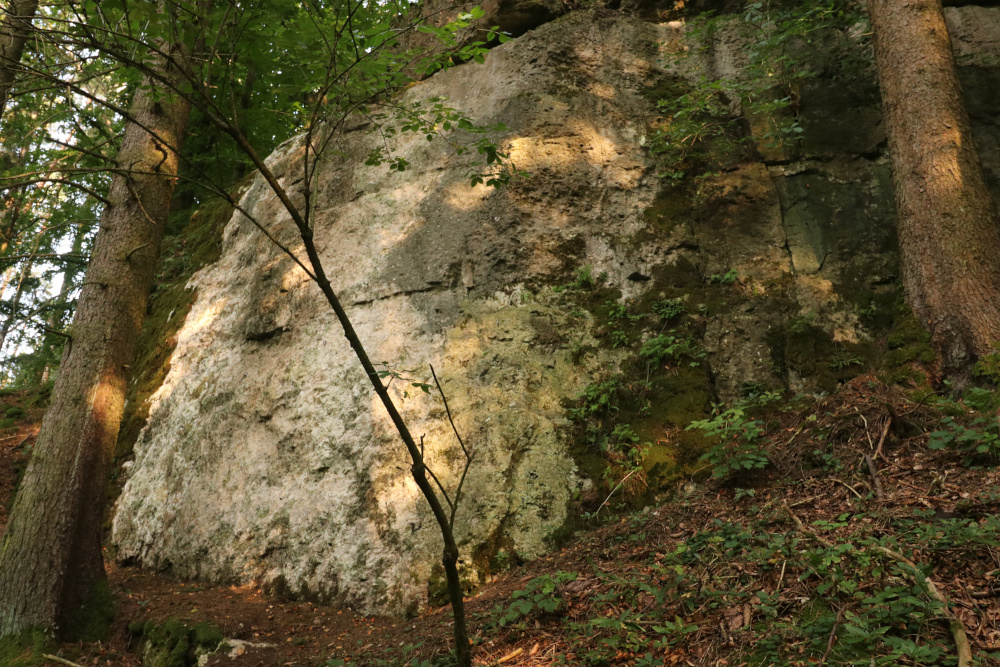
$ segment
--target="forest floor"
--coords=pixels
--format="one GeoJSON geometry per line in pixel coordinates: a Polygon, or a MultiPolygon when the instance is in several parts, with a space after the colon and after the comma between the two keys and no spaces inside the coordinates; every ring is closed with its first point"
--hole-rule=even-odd
{"type": "MultiPolygon", "coordinates": [[[[888,386],[864,375],[822,401],[772,406],[755,419],[763,434],[751,440],[748,417],[730,424],[724,434],[738,453],[751,445],[770,460],[766,467],[683,484],[670,498],[636,511],[605,509],[559,551],[505,571],[468,601],[476,665],[634,665],[641,667],[684,665],[1000,665],[1000,468],[1000,443],[994,394],[978,393],[965,402],[888,386]]],[[[164,655],[161,665],[223,665],[235,667],[378,665],[444,666],[451,633],[449,608],[433,609],[411,619],[364,616],[343,608],[268,598],[255,588],[177,581],[163,575],[107,563],[119,611],[107,640],[93,643],[37,644],[0,661],[8,665],[141,665],[140,648],[150,636],[164,655]]],[[[0,498],[7,497],[25,457],[33,426],[23,422],[14,436],[0,441],[0,498]]]]}

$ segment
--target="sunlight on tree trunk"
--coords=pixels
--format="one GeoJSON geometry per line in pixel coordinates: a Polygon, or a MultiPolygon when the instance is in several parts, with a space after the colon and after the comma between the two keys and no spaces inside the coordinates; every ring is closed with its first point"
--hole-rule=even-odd
{"type": "Polygon", "coordinates": [[[867,0],[875,41],[875,52],[896,191],[902,275],[908,303],[931,334],[946,376],[964,377],[975,358],[991,351],[991,345],[1000,339],[1000,230],[995,205],[986,185],[955,70],[954,58],[940,0],[867,0]]]}
{"type": "MultiPolygon", "coordinates": [[[[0,636],[34,626],[73,632],[75,620],[105,577],[100,538],[108,471],[124,405],[126,375],[142,325],[178,168],[178,156],[168,147],[177,148],[183,138],[190,105],[179,96],[151,87],[148,82],[137,91],[116,164],[131,173],[114,175],[80,296],[79,303],[52,397],[6,531],[0,544],[0,636]]],[[[175,68],[159,64],[163,77],[180,85],[182,78],[175,68]]],[[[175,61],[184,55],[174,49],[175,61]]]]}

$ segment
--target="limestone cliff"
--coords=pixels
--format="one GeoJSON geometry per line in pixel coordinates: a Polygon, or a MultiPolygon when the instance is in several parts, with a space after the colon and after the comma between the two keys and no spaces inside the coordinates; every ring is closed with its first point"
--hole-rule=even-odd
{"type": "MultiPolygon", "coordinates": [[[[698,459],[680,428],[709,410],[712,399],[736,397],[748,384],[808,392],[829,391],[870,359],[898,298],[891,181],[883,147],[876,84],[863,78],[838,87],[819,77],[802,94],[803,143],[791,153],[732,161],[697,184],[665,187],[647,147],[663,91],[685,83],[669,56],[683,36],[681,23],[655,24],[601,11],[572,12],[490,52],[485,65],[463,65],[435,76],[410,90],[411,100],[443,96],[479,123],[506,123],[504,142],[517,166],[533,175],[499,191],[468,185],[468,160],[422,138],[399,138],[395,150],[413,165],[402,175],[363,165],[375,139],[360,124],[322,169],[315,188],[316,235],[326,266],[372,357],[423,381],[432,362],[442,377],[459,428],[477,452],[457,526],[470,583],[484,578],[498,549],[527,559],[543,554],[578,500],[602,482],[568,413],[585,387],[629,364],[647,332],[611,342],[617,303],[638,311],[656,299],[676,298],[689,314],[688,331],[708,353],[702,364],[663,372],[649,408],[638,417],[660,470],[698,459]]],[[[154,396],[113,521],[119,557],[187,577],[259,583],[292,594],[337,599],[367,610],[406,612],[425,602],[440,550],[436,527],[408,474],[408,460],[319,292],[296,267],[239,213],[225,228],[221,259],[194,275],[197,298],[179,332],[169,374],[154,396]]],[[[445,483],[454,483],[461,461],[439,399],[398,380],[393,388],[414,434],[425,436],[430,462],[445,483]]],[[[294,249],[294,226],[260,178],[242,195],[242,204],[294,249]]],[[[287,187],[295,185],[302,144],[293,138],[268,159],[287,187]]],[[[722,72],[740,57],[739,44],[720,41],[707,64],[722,72]]],[[[980,62],[965,71],[985,90],[1000,77],[980,62]]],[[[984,112],[976,125],[984,143],[997,143],[996,118],[984,112]]],[[[959,44],[972,59],[990,42],[980,35],[959,44]]]]}

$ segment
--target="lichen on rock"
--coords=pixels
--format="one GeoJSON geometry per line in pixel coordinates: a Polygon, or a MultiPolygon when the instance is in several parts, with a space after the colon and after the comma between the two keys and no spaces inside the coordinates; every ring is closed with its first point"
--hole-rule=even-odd
{"type": "MultiPolygon", "coordinates": [[[[692,85],[668,60],[684,29],[594,11],[576,11],[492,50],[483,65],[466,64],[438,74],[408,90],[408,101],[441,97],[479,123],[508,125],[502,141],[518,167],[533,174],[497,191],[469,184],[469,160],[421,137],[397,136],[393,149],[411,164],[403,175],[363,166],[376,138],[356,127],[318,169],[314,197],[316,246],[369,354],[414,381],[426,382],[434,364],[460,432],[476,453],[456,522],[463,574],[471,588],[491,576],[491,560],[540,556],[571,518],[576,500],[604,484],[601,454],[586,444],[569,411],[593,382],[648,373],[636,360],[643,344],[667,326],[652,322],[651,305],[671,298],[684,305],[683,335],[705,355],[688,364],[654,369],[649,406],[622,406],[637,437],[654,442],[644,471],[661,479],[696,462],[703,444],[683,426],[707,414],[713,401],[735,399],[750,386],[819,394],[863,370],[892,326],[898,294],[892,192],[871,81],[859,81],[852,94],[832,94],[820,85],[802,91],[803,142],[791,154],[732,157],[698,182],[664,183],[647,144],[662,120],[657,96],[692,85]],[[646,323],[635,331],[613,332],[611,309],[620,306],[646,323]],[[839,109],[865,127],[851,141],[837,142],[839,109]]],[[[116,507],[112,533],[119,558],[187,577],[257,583],[277,592],[345,602],[365,611],[412,612],[428,600],[442,539],[409,473],[409,460],[324,300],[305,274],[240,214],[234,214],[223,233],[221,257],[190,279],[197,296],[177,334],[167,376],[150,401],[148,420],[135,445],[135,461],[116,507]]],[[[390,387],[411,430],[426,443],[428,461],[446,486],[455,487],[464,462],[439,397],[399,378],[390,387]]],[[[262,178],[255,179],[240,203],[294,251],[300,250],[296,230],[262,178]]],[[[267,163],[289,185],[303,147],[299,137],[280,146],[267,163]]]]}

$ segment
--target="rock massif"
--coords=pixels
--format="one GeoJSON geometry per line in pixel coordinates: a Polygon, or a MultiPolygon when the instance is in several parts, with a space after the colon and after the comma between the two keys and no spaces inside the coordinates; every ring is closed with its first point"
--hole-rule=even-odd
{"type": "MultiPolygon", "coordinates": [[[[434,363],[461,431],[476,453],[456,528],[470,584],[485,579],[498,552],[527,559],[544,553],[580,498],[608,495],[582,459],[583,437],[567,414],[582,390],[634,357],[628,346],[608,342],[609,308],[673,296],[685,304],[707,355],[695,385],[663,390],[661,403],[685,407],[645,415],[662,461],[678,466],[697,457],[675,433],[694,416],[707,414],[712,400],[736,397],[747,385],[824,392],[864,362],[898,296],[891,183],[883,148],[876,84],[863,78],[841,86],[817,77],[802,93],[803,142],[793,150],[733,160],[695,185],[666,187],[647,145],[661,119],[655,102],[690,77],[673,64],[684,26],[644,22],[606,12],[576,11],[491,51],[484,65],[465,64],[434,76],[409,91],[410,100],[443,97],[481,124],[506,123],[505,143],[516,166],[532,174],[499,191],[469,184],[470,159],[422,137],[400,137],[392,149],[412,165],[402,175],[363,165],[376,139],[360,121],[322,167],[313,191],[318,248],[371,356],[415,381],[426,381],[434,363]],[[597,283],[608,300],[588,309],[566,284],[597,283]]],[[[343,601],[367,610],[410,612],[434,594],[441,538],[408,473],[408,459],[319,292],[305,275],[240,213],[225,228],[221,258],[191,279],[197,297],[178,335],[170,372],[154,396],[113,521],[118,557],[187,577],[257,582],[279,592],[343,601]]],[[[430,463],[446,485],[455,484],[463,463],[439,398],[397,378],[391,385],[415,434],[424,436],[430,463]]],[[[294,226],[260,178],[243,194],[241,206],[295,250],[294,226]]],[[[268,159],[287,187],[295,187],[303,144],[293,138],[268,159]]],[[[723,40],[703,56],[702,67],[721,73],[739,66],[740,45],[723,40]]],[[[985,114],[976,125],[983,141],[996,141],[996,118],[985,114]]],[[[997,72],[979,62],[971,76],[987,91],[997,72]]],[[[960,46],[973,55],[989,40],[978,34],[960,46]]]]}

